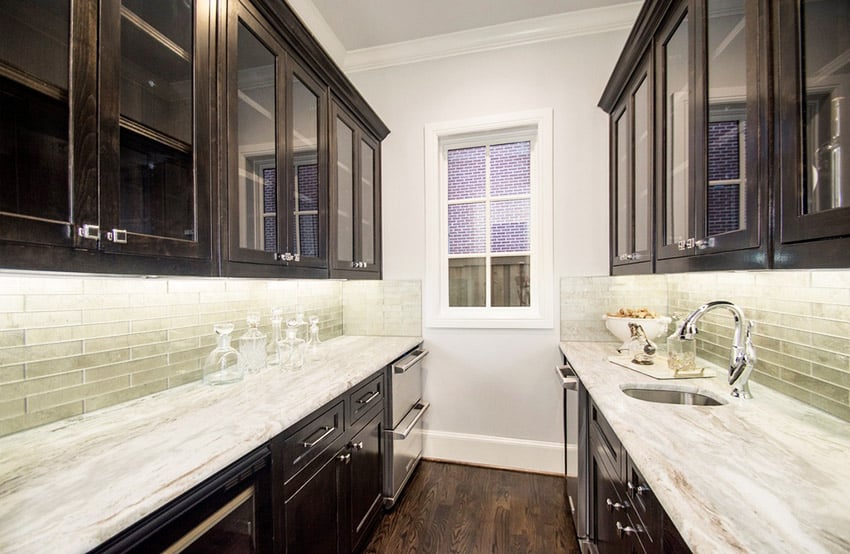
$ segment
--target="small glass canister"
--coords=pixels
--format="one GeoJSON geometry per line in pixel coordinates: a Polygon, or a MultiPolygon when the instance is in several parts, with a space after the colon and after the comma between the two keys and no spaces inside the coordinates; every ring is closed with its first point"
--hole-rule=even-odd
{"type": "Polygon", "coordinates": [[[260,318],[259,314],[252,313],[247,315],[248,330],[239,338],[239,350],[244,371],[248,373],[256,373],[266,366],[266,336],[258,329],[260,318]]]}
{"type": "Polygon", "coordinates": [[[240,361],[240,354],[231,345],[231,336],[234,326],[230,324],[218,324],[213,327],[216,334],[217,347],[206,358],[203,368],[203,383],[213,385],[220,385],[242,381],[244,373],[240,361]]]}
{"type": "Polygon", "coordinates": [[[667,349],[668,365],[669,369],[673,371],[674,376],[680,373],[696,372],[696,341],[692,339],[684,339],[680,337],[681,326],[676,331],[667,338],[667,349]]]}
{"type": "Polygon", "coordinates": [[[305,345],[305,341],[297,336],[299,328],[297,322],[293,321],[289,321],[286,331],[286,338],[279,342],[280,369],[294,371],[302,368],[304,363],[305,345]]]}

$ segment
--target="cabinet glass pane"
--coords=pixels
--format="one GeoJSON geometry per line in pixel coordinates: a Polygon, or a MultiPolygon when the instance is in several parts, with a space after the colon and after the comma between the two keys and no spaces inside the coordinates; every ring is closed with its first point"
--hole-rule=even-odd
{"type": "Polygon", "coordinates": [[[0,75],[0,212],[65,223],[71,220],[71,186],[69,180],[69,135],[68,84],[70,19],[68,1],[12,1],[0,2],[0,69],[23,79],[17,80],[0,75]],[[36,90],[24,84],[28,77],[49,83],[43,90],[36,90]]]}
{"type": "Polygon", "coordinates": [[[119,217],[121,228],[139,234],[190,240],[195,239],[194,196],[192,162],[191,155],[177,151],[156,141],[122,128],[121,133],[121,180],[119,217]]]}
{"type": "Polygon", "coordinates": [[[337,118],[336,123],[336,149],[337,153],[336,166],[337,177],[336,181],[337,193],[337,260],[349,262],[353,260],[353,216],[354,206],[353,139],[353,130],[346,125],[343,121],[337,118]]]}
{"type": "Polygon", "coordinates": [[[616,237],[616,254],[625,255],[631,252],[629,241],[630,216],[629,209],[628,160],[629,156],[628,152],[629,142],[627,119],[628,111],[624,111],[616,121],[614,130],[616,137],[616,194],[617,198],[616,213],[617,232],[616,237]]]}
{"type": "Polygon", "coordinates": [[[122,117],[130,119],[154,131],[187,144],[192,144],[192,49],[193,10],[190,2],[157,2],[155,9],[147,2],[123,0],[121,11],[121,67],[120,101],[122,117]],[[140,12],[134,10],[142,8],[140,12]]]}
{"type": "Polygon", "coordinates": [[[805,167],[802,212],[808,214],[850,206],[850,168],[848,164],[848,124],[848,89],[850,74],[850,3],[845,0],[805,0],[800,3],[801,17],[801,66],[803,70],[803,105],[805,167]]]}
{"type": "Polygon", "coordinates": [[[652,146],[649,135],[649,119],[651,112],[651,100],[648,90],[648,82],[645,78],[634,94],[634,238],[634,244],[635,252],[645,252],[649,250],[649,231],[651,207],[650,202],[651,198],[650,193],[651,182],[650,163],[652,146]]]}
{"type": "Polygon", "coordinates": [[[746,227],[745,209],[746,197],[745,145],[747,84],[747,25],[744,0],[708,1],[708,40],[707,57],[708,91],[707,167],[706,230],[709,236],[740,230],[746,227]]]}
{"type": "Polygon", "coordinates": [[[294,203],[293,216],[293,231],[291,240],[290,251],[305,256],[315,257],[319,255],[318,248],[318,227],[319,223],[318,212],[319,207],[318,158],[319,98],[294,75],[290,84],[290,92],[292,96],[292,136],[290,142],[292,148],[295,180],[293,194],[294,203]]]}
{"type": "Polygon", "coordinates": [[[665,111],[665,229],[665,245],[674,244],[688,238],[691,209],[691,200],[689,196],[688,170],[689,156],[689,75],[688,18],[684,17],[664,47],[665,81],[664,97],[665,111]]]}
{"type": "Polygon", "coordinates": [[[361,244],[361,260],[369,264],[375,264],[375,193],[375,185],[374,181],[375,173],[375,152],[367,142],[361,140],[360,157],[360,222],[361,244]]]}
{"type": "Polygon", "coordinates": [[[257,522],[257,508],[254,487],[251,487],[234,498],[234,499],[190,531],[176,543],[165,551],[170,552],[178,552],[188,554],[222,553],[233,554],[252,554],[258,551],[257,522]]]}
{"type": "Polygon", "coordinates": [[[4,0],[0,6],[0,63],[8,65],[62,89],[68,89],[68,71],[70,24],[70,2],[66,0],[4,0]]]}
{"type": "Polygon", "coordinates": [[[238,227],[239,247],[248,249],[271,252],[277,252],[277,220],[276,113],[275,55],[265,47],[245,25],[240,22],[237,43],[237,130],[236,161],[238,169],[238,227]]]}
{"type": "Polygon", "coordinates": [[[123,0],[121,6],[120,112],[121,116],[120,148],[119,227],[133,233],[178,239],[195,240],[196,232],[192,142],[193,57],[192,38],[194,23],[192,4],[188,2],[171,3],[153,8],[150,3],[123,0]]]}

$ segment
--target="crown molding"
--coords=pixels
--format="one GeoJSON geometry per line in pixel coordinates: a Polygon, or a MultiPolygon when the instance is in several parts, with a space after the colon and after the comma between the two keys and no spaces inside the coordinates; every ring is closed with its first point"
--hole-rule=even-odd
{"type": "Polygon", "coordinates": [[[286,0],[286,2],[295,13],[316,40],[325,50],[332,59],[341,67],[343,66],[347,53],[346,49],[336,34],[324,18],[312,0],[286,0]]]}
{"type": "Polygon", "coordinates": [[[374,47],[347,51],[342,65],[345,73],[352,73],[510,47],[618,30],[631,29],[643,2],[639,1],[613,6],[589,9],[524,20],[374,47]]]}

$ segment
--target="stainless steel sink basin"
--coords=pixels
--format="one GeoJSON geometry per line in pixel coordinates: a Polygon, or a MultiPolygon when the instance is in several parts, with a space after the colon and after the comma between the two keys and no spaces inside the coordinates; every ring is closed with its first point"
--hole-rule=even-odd
{"type": "Polygon", "coordinates": [[[725,405],[727,401],[702,392],[695,388],[680,386],[653,386],[649,387],[640,385],[622,385],[621,389],[623,393],[630,397],[645,401],[660,403],[682,405],[714,406],[725,405]]]}

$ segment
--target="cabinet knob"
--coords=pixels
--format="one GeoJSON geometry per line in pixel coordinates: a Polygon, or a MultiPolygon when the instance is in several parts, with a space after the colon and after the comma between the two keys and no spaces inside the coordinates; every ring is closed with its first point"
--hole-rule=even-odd
{"type": "Polygon", "coordinates": [[[342,454],[337,457],[337,460],[346,464],[350,463],[351,458],[351,454],[349,453],[345,453],[347,454],[342,454]]]}
{"type": "Polygon", "coordinates": [[[361,450],[364,446],[362,441],[360,441],[356,443],[349,443],[349,447],[355,450],[361,450]]]}
{"type": "Polygon", "coordinates": [[[627,501],[622,503],[618,502],[613,502],[610,498],[606,498],[606,507],[608,512],[621,511],[625,510],[630,507],[627,501]]]}
{"type": "Polygon", "coordinates": [[[697,240],[695,242],[696,247],[702,250],[709,248],[713,248],[715,245],[715,237],[708,237],[710,238],[697,240]]]}

